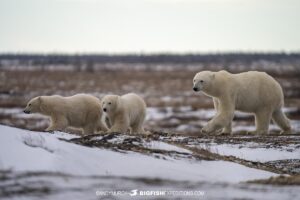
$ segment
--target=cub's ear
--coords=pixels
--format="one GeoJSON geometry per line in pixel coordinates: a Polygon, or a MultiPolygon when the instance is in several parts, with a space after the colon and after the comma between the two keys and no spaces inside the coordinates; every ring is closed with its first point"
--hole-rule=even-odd
{"type": "Polygon", "coordinates": [[[212,73],[211,76],[212,79],[216,78],[215,77],[215,73],[212,73]]]}
{"type": "Polygon", "coordinates": [[[120,106],[121,98],[120,96],[117,96],[117,97],[116,101],[117,100],[116,102],[117,108],[119,104],[120,106]]]}
{"type": "Polygon", "coordinates": [[[41,103],[42,101],[42,97],[40,95],[38,98],[38,102],[41,103]]]}

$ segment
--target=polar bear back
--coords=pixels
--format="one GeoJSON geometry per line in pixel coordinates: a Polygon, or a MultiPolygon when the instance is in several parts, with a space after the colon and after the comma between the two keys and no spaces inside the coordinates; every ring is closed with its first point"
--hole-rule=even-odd
{"type": "Polygon", "coordinates": [[[146,112],[146,105],[143,99],[137,95],[133,93],[129,93],[122,96],[121,95],[121,100],[123,105],[122,107],[127,110],[124,112],[127,113],[131,122],[137,121],[139,117],[144,116],[145,116],[146,112]]]}
{"type": "Polygon", "coordinates": [[[96,118],[98,119],[101,114],[101,110],[102,112],[100,100],[95,97],[91,95],[83,94],[79,94],[72,96],[68,97],[64,97],[56,95],[52,96],[44,96],[42,101],[42,105],[47,109],[48,108],[51,113],[58,116],[61,115],[65,116],[68,120],[70,126],[79,127],[83,126],[88,121],[96,118]]]}
{"type": "Polygon", "coordinates": [[[266,73],[262,72],[252,71],[236,74],[231,74],[227,72],[219,72],[218,76],[223,76],[220,78],[224,80],[223,86],[229,94],[235,96],[235,108],[242,111],[249,112],[255,112],[259,109],[267,107],[271,107],[274,109],[279,108],[283,106],[283,92],[281,87],[277,81],[266,73]]]}

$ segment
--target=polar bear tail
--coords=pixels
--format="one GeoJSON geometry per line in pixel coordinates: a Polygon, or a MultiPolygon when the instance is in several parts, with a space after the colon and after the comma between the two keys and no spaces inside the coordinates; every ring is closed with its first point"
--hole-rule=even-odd
{"type": "Polygon", "coordinates": [[[273,112],[272,118],[279,127],[285,132],[289,132],[291,131],[291,127],[290,122],[289,120],[283,112],[282,109],[278,109],[273,112]]]}

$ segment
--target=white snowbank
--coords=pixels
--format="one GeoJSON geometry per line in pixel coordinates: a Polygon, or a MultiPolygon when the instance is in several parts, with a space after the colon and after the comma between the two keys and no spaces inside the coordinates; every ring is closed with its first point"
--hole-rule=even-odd
{"type": "Polygon", "coordinates": [[[178,146],[168,144],[163,142],[157,141],[152,141],[150,142],[145,144],[147,148],[163,150],[172,151],[174,151],[182,153],[191,153],[191,151],[181,148],[177,147],[178,146]]]}
{"type": "MultiPolygon", "coordinates": [[[[98,148],[90,148],[60,140],[57,138],[71,138],[71,135],[64,133],[56,133],[52,134],[43,132],[34,132],[0,125],[0,169],[11,169],[17,171],[42,171],[59,172],[77,175],[102,175],[132,177],[141,177],[196,181],[223,182],[235,183],[252,179],[257,179],[268,178],[276,174],[260,170],[250,168],[234,163],[222,161],[190,161],[186,159],[178,160],[168,160],[160,159],[136,153],[120,153],[98,148]]],[[[169,145],[163,148],[172,149],[169,145]]]]}

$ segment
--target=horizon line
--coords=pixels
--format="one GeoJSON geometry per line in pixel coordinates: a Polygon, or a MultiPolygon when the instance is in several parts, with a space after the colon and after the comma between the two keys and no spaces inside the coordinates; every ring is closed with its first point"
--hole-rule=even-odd
{"type": "Polygon", "coordinates": [[[148,52],[142,52],[144,51],[138,52],[92,52],[94,51],[88,52],[74,52],[52,51],[47,52],[39,51],[41,52],[31,51],[33,52],[28,51],[24,52],[20,51],[14,51],[16,52],[11,51],[3,52],[0,51],[0,55],[108,55],[112,56],[133,55],[212,55],[233,54],[300,54],[300,50],[294,51],[284,51],[286,50],[278,51],[279,50],[261,51],[262,50],[252,51],[237,50],[235,51],[205,51],[207,52],[201,51],[190,51],[182,52],[170,51],[148,52]]]}

